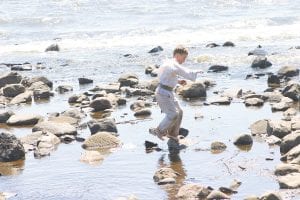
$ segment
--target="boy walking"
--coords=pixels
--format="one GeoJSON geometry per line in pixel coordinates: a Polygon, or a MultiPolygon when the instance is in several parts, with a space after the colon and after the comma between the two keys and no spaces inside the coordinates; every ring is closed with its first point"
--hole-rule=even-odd
{"type": "Polygon", "coordinates": [[[188,55],[188,49],[182,46],[177,46],[173,52],[173,59],[165,61],[163,65],[159,69],[158,76],[159,84],[156,90],[155,95],[158,104],[160,108],[165,115],[164,119],[160,123],[157,128],[150,128],[149,133],[154,135],[163,141],[163,137],[165,136],[169,137],[168,146],[170,152],[179,152],[180,146],[178,140],[179,131],[182,119],[183,112],[177,100],[174,96],[173,90],[177,83],[178,83],[183,85],[187,83],[183,80],[179,80],[177,76],[194,81],[197,79],[197,74],[202,73],[202,71],[191,71],[181,66],[185,61],[188,55]]]}

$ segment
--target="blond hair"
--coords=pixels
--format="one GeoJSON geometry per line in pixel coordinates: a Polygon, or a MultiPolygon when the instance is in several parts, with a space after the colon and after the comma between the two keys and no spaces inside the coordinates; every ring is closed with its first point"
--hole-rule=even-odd
{"type": "Polygon", "coordinates": [[[174,57],[176,54],[184,55],[188,55],[188,49],[185,47],[181,45],[179,45],[174,49],[173,54],[174,57]]]}

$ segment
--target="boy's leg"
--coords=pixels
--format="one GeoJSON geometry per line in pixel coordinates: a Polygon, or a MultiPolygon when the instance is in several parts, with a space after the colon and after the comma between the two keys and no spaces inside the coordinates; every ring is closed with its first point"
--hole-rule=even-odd
{"type": "Polygon", "coordinates": [[[179,130],[181,125],[183,114],[183,112],[178,102],[179,101],[175,101],[176,108],[178,112],[178,116],[175,123],[174,124],[168,131],[168,136],[173,139],[178,140],[179,130]]]}

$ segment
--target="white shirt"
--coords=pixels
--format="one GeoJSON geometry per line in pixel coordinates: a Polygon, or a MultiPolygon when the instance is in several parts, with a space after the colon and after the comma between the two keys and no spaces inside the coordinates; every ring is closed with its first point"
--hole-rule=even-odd
{"type": "MultiPolygon", "coordinates": [[[[159,83],[173,88],[177,85],[178,81],[178,76],[188,79],[192,81],[195,81],[197,77],[197,72],[192,71],[182,66],[173,58],[174,59],[169,59],[165,61],[158,71],[158,75],[159,83]]],[[[168,91],[159,87],[160,89],[158,90],[161,90],[168,91]]],[[[157,91],[160,93],[161,93],[161,91],[157,91]]]]}

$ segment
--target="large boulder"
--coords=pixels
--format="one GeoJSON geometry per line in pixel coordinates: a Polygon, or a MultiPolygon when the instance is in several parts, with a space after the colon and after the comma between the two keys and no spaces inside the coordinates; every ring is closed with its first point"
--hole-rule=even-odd
{"type": "Polygon", "coordinates": [[[179,190],[176,196],[176,199],[183,200],[187,200],[187,199],[191,200],[202,199],[206,199],[206,197],[210,194],[211,190],[210,190],[206,187],[196,184],[188,184],[183,186],[179,189],[179,190]]]}
{"type": "Polygon", "coordinates": [[[137,75],[135,74],[123,74],[118,80],[119,84],[120,82],[120,87],[127,86],[131,87],[138,84],[139,80],[137,75]]]}
{"type": "Polygon", "coordinates": [[[275,171],[275,175],[280,176],[284,176],[288,174],[296,172],[296,173],[300,173],[300,165],[294,164],[290,164],[282,163],[278,165],[277,164],[275,171]]]}
{"type": "Polygon", "coordinates": [[[292,99],[295,101],[299,101],[300,99],[300,84],[298,83],[290,83],[292,84],[288,84],[283,90],[282,93],[283,95],[292,99]]]}
{"type": "Polygon", "coordinates": [[[153,177],[154,181],[158,183],[160,186],[163,183],[174,183],[177,181],[175,180],[180,174],[175,171],[171,168],[164,167],[166,168],[161,168],[157,171],[155,173],[153,177]],[[167,179],[169,181],[164,181],[167,179]],[[171,181],[172,180],[174,181],[171,181]]]}
{"type": "Polygon", "coordinates": [[[97,98],[92,101],[91,102],[89,106],[94,109],[95,112],[100,111],[104,111],[104,110],[112,108],[112,104],[110,100],[106,97],[101,97],[97,98]]]}
{"type": "Polygon", "coordinates": [[[2,132],[1,134],[0,132],[0,162],[9,162],[18,160],[26,158],[25,157],[25,152],[24,148],[19,139],[18,139],[13,135],[9,133],[2,132]]]}
{"type": "Polygon", "coordinates": [[[115,148],[121,145],[121,141],[115,136],[108,132],[99,132],[95,134],[86,139],[82,146],[82,148],[89,150],[108,150],[112,148],[115,148]]]}
{"type": "Polygon", "coordinates": [[[281,120],[271,120],[270,123],[271,129],[272,127],[272,132],[271,134],[279,138],[283,138],[284,137],[290,133],[291,133],[291,122],[289,122],[281,120]]]}
{"type": "Polygon", "coordinates": [[[116,126],[115,121],[114,119],[104,119],[100,120],[92,120],[87,123],[89,128],[92,135],[98,132],[111,132],[117,134],[118,131],[116,126]]]}
{"type": "Polygon", "coordinates": [[[270,125],[269,121],[264,119],[265,120],[261,120],[257,121],[250,126],[251,134],[251,135],[255,136],[256,135],[271,135],[272,131],[272,129],[270,125]]]}
{"type": "Polygon", "coordinates": [[[297,67],[293,66],[284,66],[280,68],[278,72],[278,75],[289,77],[296,76],[300,75],[299,74],[299,69],[297,67]]]}
{"type": "Polygon", "coordinates": [[[38,77],[34,77],[30,79],[23,79],[21,83],[23,85],[26,87],[30,87],[33,84],[37,82],[41,82],[45,84],[50,88],[54,87],[53,86],[53,82],[51,81],[47,78],[43,76],[36,76],[38,77]]]}
{"type": "Polygon", "coordinates": [[[264,69],[268,67],[272,66],[272,63],[267,60],[267,58],[265,58],[257,57],[252,63],[251,67],[253,68],[257,68],[264,69]]]}
{"type": "Polygon", "coordinates": [[[0,77],[0,88],[4,87],[5,85],[12,84],[17,84],[21,82],[22,78],[23,77],[19,74],[15,72],[10,72],[5,74],[1,76],[0,77]]]}
{"type": "Polygon", "coordinates": [[[245,134],[243,134],[235,138],[234,143],[234,144],[238,146],[243,145],[251,145],[253,144],[253,140],[251,136],[252,135],[245,134]]]}
{"type": "Polygon", "coordinates": [[[41,119],[42,121],[42,116],[34,114],[15,114],[17,115],[12,115],[7,121],[6,123],[11,126],[16,126],[29,125],[33,125],[37,124],[41,119]]]}
{"type": "Polygon", "coordinates": [[[3,86],[3,95],[6,97],[14,97],[20,94],[25,92],[25,87],[23,85],[19,84],[12,84],[8,85],[7,84],[4,88],[3,86]]]}
{"type": "Polygon", "coordinates": [[[10,102],[10,104],[15,104],[28,103],[32,102],[32,95],[33,95],[32,91],[27,91],[25,92],[20,94],[14,97],[10,102]]]}
{"type": "Polygon", "coordinates": [[[296,164],[300,165],[300,144],[296,146],[290,150],[285,154],[281,157],[282,162],[283,161],[287,161],[287,162],[292,164],[296,164]]]}
{"type": "Polygon", "coordinates": [[[67,123],[63,123],[47,121],[44,121],[37,124],[33,127],[32,132],[39,131],[49,132],[54,134],[55,135],[59,137],[65,135],[76,135],[77,133],[77,131],[75,127],[67,123]]]}
{"type": "Polygon", "coordinates": [[[293,189],[300,188],[300,173],[292,173],[288,174],[289,175],[279,177],[278,180],[280,187],[280,189],[293,189]]]}
{"type": "Polygon", "coordinates": [[[290,134],[286,135],[282,140],[282,142],[280,146],[280,152],[283,154],[287,153],[290,150],[296,146],[300,144],[300,131],[295,131],[290,134]]]}
{"type": "Polygon", "coordinates": [[[0,123],[6,123],[7,120],[13,115],[15,114],[11,111],[0,111],[0,123]]]}
{"type": "Polygon", "coordinates": [[[202,97],[206,97],[206,89],[204,84],[202,83],[204,82],[195,81],[197,82],[189,83],[188,83],[184,86],[179,87],[177,91],[176,92],[184,98],[193,98],[202,97]]]}

